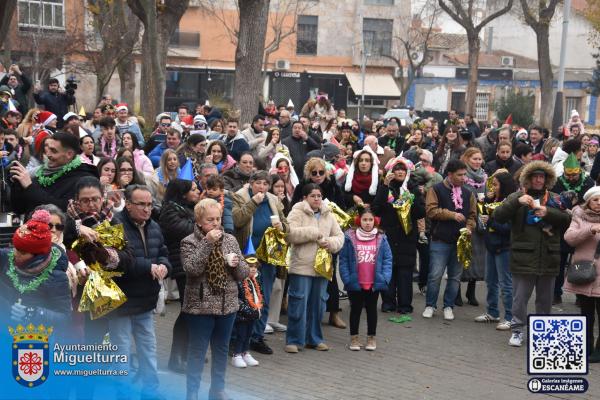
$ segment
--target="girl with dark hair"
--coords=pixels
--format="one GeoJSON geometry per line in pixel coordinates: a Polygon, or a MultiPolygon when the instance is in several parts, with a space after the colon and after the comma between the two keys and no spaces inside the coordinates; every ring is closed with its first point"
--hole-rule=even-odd
{"type": "Polygon", "coordinates": [[[151,176],[154,172],[151,160],[146,156],[144,152],[141,148],[138,141],[137,137],[133,134],[129,132],[124,132],[122,135],[122,147],[131,151],[133,155],[133,160],[135,164],[136,170],[144,174],[151,176]]]}
{"type": "Polygon", "coordinates": [[[513,177],[519,168],[521,166],[515,162],[512,156],[512,149],[513,147],[510,141],[499,141],[497,145],[496,154],[495,159],[486,164],[484,168],[486,172],[489,176],[493,175],[497,170],[502,169],[507,170],[513,177]]]}
{"type": "Polygon", "coordinates": [[[287,146],[281,143],[281,136],[279,127],[274,126],[268,129],[267,136],[264,143],[258,144],[257,149],[258,159],[264,160],[264,165],[270,166],[272,161],[277,153],[282,153],[285,155],[289,155],[289,150],[287,146]]]}
{"type": "Polygon", "coordinates": [[[117,174],[116,181],[119,188],[124,189],[131,184],[144,185],[146,184],[145,179],[141,176],[140,176],[135,167],[135,163],[129,158],[121,157],[116,160],[117,174]]]}
{"type": "MultiPolygon", "coordinates": [[[[510,271],[510,223],[497,223],[493,217],[485,215],[480,217],[487,222],[485,236],[486,257],[485,272],[485,279],[487,287],[487,309],[485,313],[475,318],[475,322],[497,322],[496,330],[509,330],[512,317],[512,277],[510,271]],[[504,309],[504,317],[501,321],[498,304],[499,288],[501,292],[504,309]]],[[[500,168],[492,177],[492,188],[486,195],[485,201],[487,205],[501,202],[509,195],[517,190],[512,174],[500,168]]]]}
{"type": "Polygon", "coordinates": [[[228,153],[227,149],[225,145],[222,141],[217,140],[210,143],[207,149],[205,160],[207,162],[211,162],[217,166],[217,171],[221,174],[235,166],[236,162],[228,153]]]}
{"type": "Polygon", "coordinates": [[[445,128],[444,134],[436,151],[434,159],[434,167],[440,175],[445,176],[446,167],[449,161],[453,159],[459,159],[466,148],[465,146],[461,145],[459,138],[459,131],[457,126],[452,125],[445,128]]]}
{"type": "Polygon", "coordinates": [[[92,136],[87,135],[80,138],[80,146],[81,152],[80,157],[83,162],[92,165],[97,166],[100,160],[94,153],[95,144],[92,136]]]}
{"type": "MultiPolygon", "coordinates": [[[[194,207],[200,198],[200,193],[195,182],[179,179],[174,179],[167,184],[163,205],[160,213],[159,222],[169,253],[169,260],[172,266],[172,273],[171,277],[175,279],[179,293],[179,300],[182,305],[185,294],[185,286],[186,280],[180,256],[180,244],[185,237],[193,233],[195,224],[194,213],[194,207]]],[[[173,338],[168,366],[173,372],[184,373],[186,368],[188,341],[188,331],[184,315],[180,312],[173,327],[173,338]]]]}
{"type": "Polygon", "coordinates": [[[204,162],[206,153],[207,143],[206,138],[200,134],[193,134],[188,137],[185,142],[176,150],[179,160],[180,165],[183,166],[189,158],[192,162],[193,172],[195,177],[200,175],[200,167],[204,162]]]}
{"type": "Polygon", "coordinates": [[[378,162],[378,158],[371,147],[367,146],[361,150],[354,153],[353,160],[349,170],[344,187],[345,204],[349,206],[362,207],[369,206],[373,201],[377,192],[379,175],[378,162]]]}
{"type": "Polygon", "coordinates": [[[117,165],[114,159],[106,157],[101,158],[97,166],[100,180],[101,184],[105,186],[110,185],[116,188],[119,186],[117,179],[118,174],[117,165]]]}
{"type": "Polygon", "coordinates": [[[367,343],[364,350],[374,351],[376,347],[377,304],[379,293],[387,290],[392,274],[392,253],[386,237],[378,228],[379,220],[369,208],[359,211],[359,223],[357,229],[351,229],[346,232],[344,246],[340,252],[339,265],[340,275],[349,297],[351,307],[350,314],[350,331],[351,341],[349,349],[357,352],[362,346],[358,337],[358,332],[362,307],[367,309],[367,343]]]}

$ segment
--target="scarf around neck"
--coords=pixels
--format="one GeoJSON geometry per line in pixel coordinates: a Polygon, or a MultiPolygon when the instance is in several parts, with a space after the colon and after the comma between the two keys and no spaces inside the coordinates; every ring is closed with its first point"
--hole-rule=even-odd
{"type": "Polygon", "coordinates": [[[469,166],[467,164],[466,184],[472,187],[478,191],[484,187],[486,183],[487,179],[487,175],[483,169],[484,168],[479,168],[478,170],[474,170],[469,166]]]}
{"type": "Polygon", "coordinates": [[[353,177],[352,182],[352,192],[357,195],[361,194],[368,191],[372,181],[372,177],[371,172],[365,175],[358,171],[357,170],[353,177]]]}
{"type": "Polygon", "coordinates": [[[370,232],[368,232],[364,230],[360,227],[359,226],[356,230],[356,236],[358,240],[363,241],[370,241],[377,237],[378,232],[377,228],[374,227],[370,232]]]}

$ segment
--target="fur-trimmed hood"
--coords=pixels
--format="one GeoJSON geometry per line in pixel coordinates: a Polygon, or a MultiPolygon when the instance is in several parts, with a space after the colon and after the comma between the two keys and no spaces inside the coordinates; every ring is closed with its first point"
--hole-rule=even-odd
{"type": "Polygon", "coordinates": [[[519,179],[520,186],[526,188],[530,188],[530,180],[533,172],[537,170],[543,170],[546,174],[545,189],[550,190],[553,188],[557,181],[557,177],[554,169],[550,163],[543,161],[532,161],[524,166],[519,179]]]}

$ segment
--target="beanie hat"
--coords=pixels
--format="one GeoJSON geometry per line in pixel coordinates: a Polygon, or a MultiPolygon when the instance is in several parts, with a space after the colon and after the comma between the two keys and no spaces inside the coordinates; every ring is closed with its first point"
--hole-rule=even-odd
{"type": "MultiPolygon", "coordinates": [[[[371,174],[371,183],[369,189],[369,194],[374,196],[376,194],[378,185],[379,171],[378,165],[379,161],[377,154],[368,146],[366,146],[361,150],[354,152],[353,157],[356,161],[361,154],[366,152],[370,154],[372,159],[371,174]]],[[[350,192],[352,190],[352,186],[355,170],[355,162],[353,161],[349,168],[348,174],[346,178],[345,189],[346,192],[350,192]]]]}
{"type": "Polygon", "coordinates": [[[340,148],[332,143],[327,143],[323,144],[322,149],[323,155],[325,160],[329,161],[333,160],[336,156],[340,154],[340,148]]]}
{"type": "Polygon", "coordinates": [[[38,154],[40,153],[41,149],[40,149],[45,138],[53,136],[51,132],[46,130],[40,130],[35,137],[34,142],[34,151],[37,155],[38,154]]]}
{"type": "Polygon", "coordinates": [[[0,86],[0,94],[4,94],[9,95],[12,99],[13,95],[13,91],[12,90],[9,86],[5,85],[1,85],[3,86],[0,86]]]}
{"type": "Polygon", "coordinates": [[[30,220],[16,230],[13,236],[13,244],[16,249],[22,252],[30,253],[36,255],[49,253],[52,245],[51,239],[52,239],[49,226],[50,218],[50,213],[45,210],[36,210],[33,214],[30,220]]]}
{"type": "Polygon", "coordinates": [[[43,124],[44,126],[48,126],[52,121],[57,119],[56,115],[48,111],[41,111],[35,116],[35,120],[39,123],[43,124]]]}
{"type": "Polygon", "coordinates": [[[193,122],[195,124],[200,122],[201,123],[207,124],[206,118],[202,115],[199,114],[195,116],[194,115],[193,122]]]}
{"type": "Polygon", "coordinates": [[[600,186],[594,186],[586,191],[583,197],[584,202],[586,202],[593,197],[598,196],[600,195],[600,186]]]}
{"type": "Polygon", "coordinates": [[[574,110],[571,111],[571,118],[573,118],[575,116],[579,117],[579,115],[578,111],[574,109],[574,110]]]}

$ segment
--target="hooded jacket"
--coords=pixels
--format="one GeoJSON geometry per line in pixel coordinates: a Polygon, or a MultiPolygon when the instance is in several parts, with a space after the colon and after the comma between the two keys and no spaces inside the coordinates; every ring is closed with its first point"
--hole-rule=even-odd
{"type": "MultiPolygon", "coordinates": [[[[571,222],[569,214],[556,208],[548,206],[546,215],[537,223],[527,223],[529,207],[519,203],[519,198],[526,193],[521,189],[507,197],[502,204],[495,209],[492,216],[498,223],[511,223],[511,245],[510,268],[512,273],[517,274],[535,275],[539,276],[546,275],[555,276],[559,274],[560,256],[560,238],[571,222]]],[[[520,185],[535,199],[539,199],[544,196],[544,192],[548,190],[548,196],[557,196],[549,191],[556,182],[556,175],[552,165],[543,161],[534,161],[524,166],[520,176],[520,185]],[[530,189],[533,172],[541,169],[546,175],[544,190],[540,193],[535,193],[530,189]]]]}

